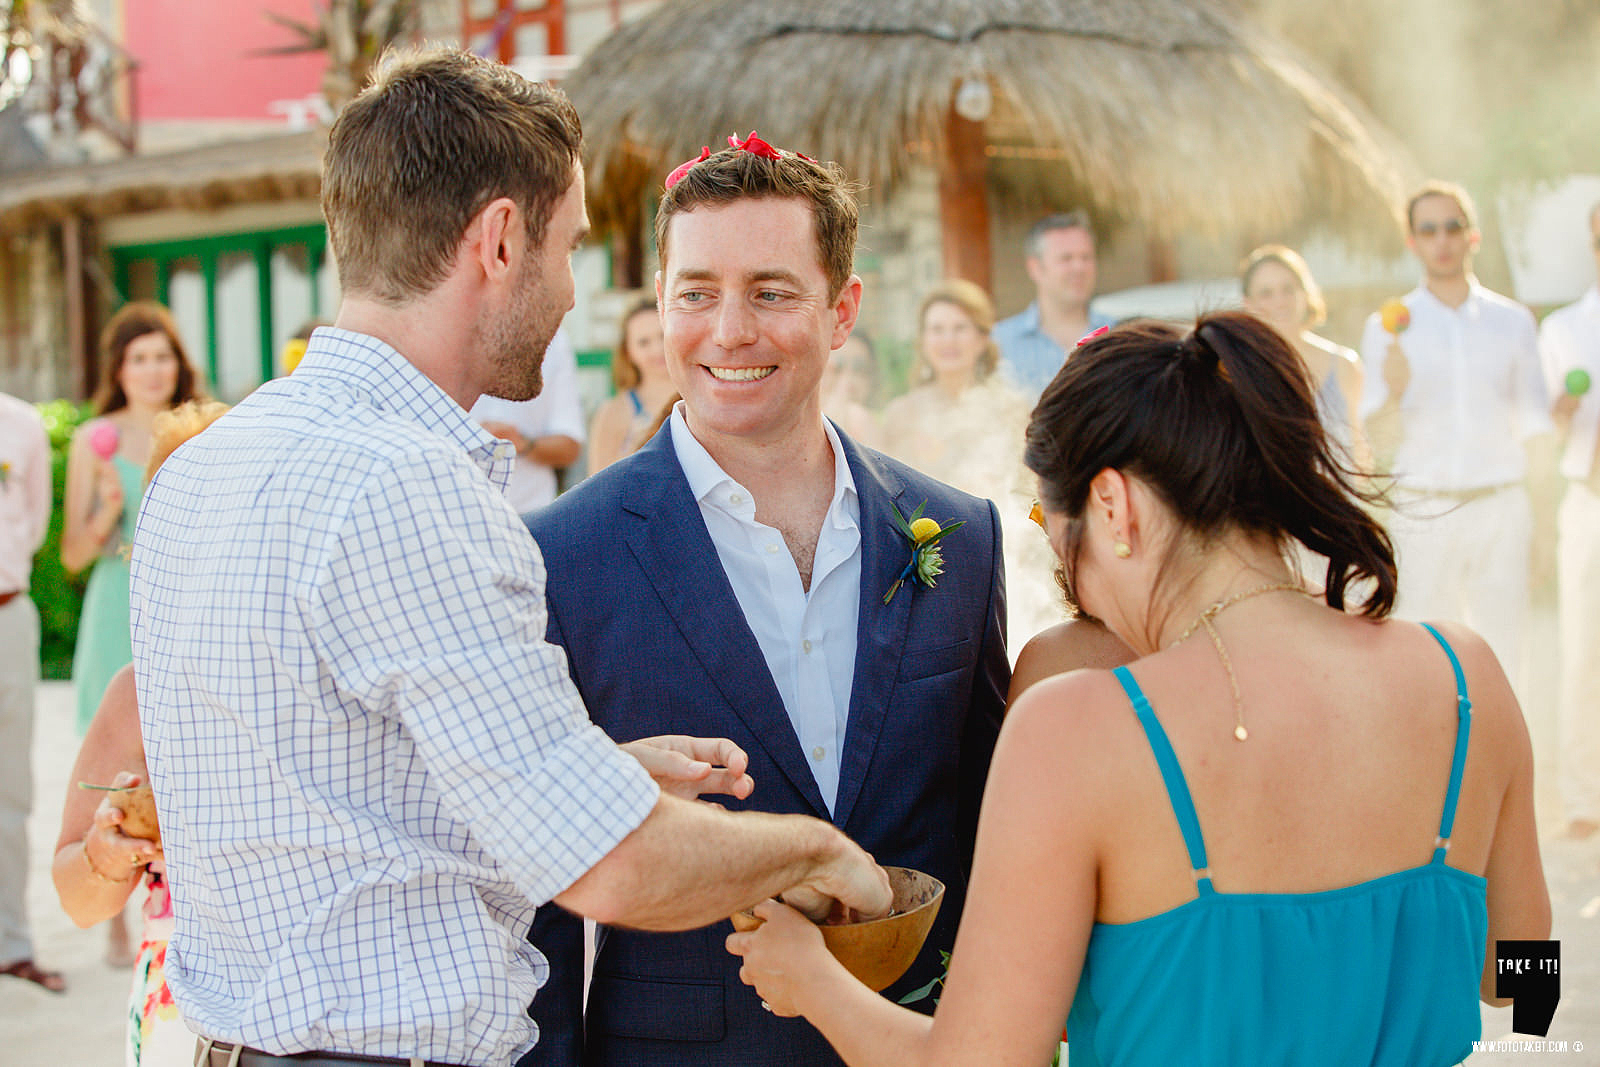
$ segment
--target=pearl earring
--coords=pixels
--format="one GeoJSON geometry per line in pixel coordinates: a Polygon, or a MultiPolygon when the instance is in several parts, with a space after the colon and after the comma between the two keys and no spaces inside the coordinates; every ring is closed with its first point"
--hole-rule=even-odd
{"type": "Polygon", "coordinates": [[[1114,543],[1114,554],[1121,559],[1126,559],[1131,557],[1133,551],[1130,545],[1123,541],[1119,540],[1114,543]]]}

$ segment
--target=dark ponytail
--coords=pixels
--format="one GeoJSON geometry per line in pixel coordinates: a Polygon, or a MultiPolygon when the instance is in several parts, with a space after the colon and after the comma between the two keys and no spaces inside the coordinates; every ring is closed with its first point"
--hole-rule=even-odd
{"type": "Polygon", "coordinates": [[[1397,583],[1393,548],[1386,531],[1361,507],[1378,499],[1333,452],[1320,421],[1308,378],[1297,354],[1274,329],[1247,313],[1227,312],[1203,316],[1191,333],[1156,321],[1127,323],[1079,348],[1041,397],[1028,429],[1025,462],[1039,478],[1045,504],[1076,519],[1082,515],[1093,476],[1109,467],[1134,475],[1151,487],[1184,525],[1202,538],[1211,539],[1234,527],[1285,543],[1293,538],[1327,559],[1326,602],[1342,611],[1353,580],[1371,586],[1360,610],[1369,617],[1385,617],[1393,607],[1397,583]]]}

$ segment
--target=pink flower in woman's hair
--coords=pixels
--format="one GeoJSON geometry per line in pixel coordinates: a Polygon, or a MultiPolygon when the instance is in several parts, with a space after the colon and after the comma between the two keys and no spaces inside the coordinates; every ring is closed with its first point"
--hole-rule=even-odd
{"type": "Polygon", "coordinates": [[[117,429],[110,421],[100,420],[89,430],[88,441],[93,452],[103,460],[109,460],[118,449],[121,438],[117,429]]]}

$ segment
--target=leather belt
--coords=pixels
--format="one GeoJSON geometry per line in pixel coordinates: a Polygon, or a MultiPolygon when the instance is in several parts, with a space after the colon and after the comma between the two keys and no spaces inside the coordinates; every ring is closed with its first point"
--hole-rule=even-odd
{"type": "Polygon", "coordinates": [[[21,591],[9,591],[11,592],[0,593],[0,608],[10,603],[12,600],[21,595],[21,591]]]}
{"type": "Polygon", "coordinates": [[[313,1051],[279,1055],[229,1043],[202,1038],[197,1043],[194,1063],[196,1067],[343,1067],[355,1063],[400,1065],[398,1067],[452,1067],[416,1058],[381,1057],[347,1053],[313,1051]]]}

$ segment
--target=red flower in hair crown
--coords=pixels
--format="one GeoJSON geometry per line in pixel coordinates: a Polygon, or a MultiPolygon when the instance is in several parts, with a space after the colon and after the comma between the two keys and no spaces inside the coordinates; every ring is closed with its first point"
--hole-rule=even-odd
{"type": "MultiPolygon", "coordinates": [[[[757,132],[752,130],[749,136],[741,140],[735,135],[728,136],[728,144],[734,150],[747,152],[767,159],[778,160],[783,158],[784,152],[758,137],[757,132]]],[[[665,188],[670,189],[678,183],[693,167],[709,158],[711,154],[710,146],[703,146],[698,156],[679,165],[665,179],[665,188]]],[[[789,155],[811,162],[816,162],[809,157],[797,152],[790,152],[789,155]]]]}

